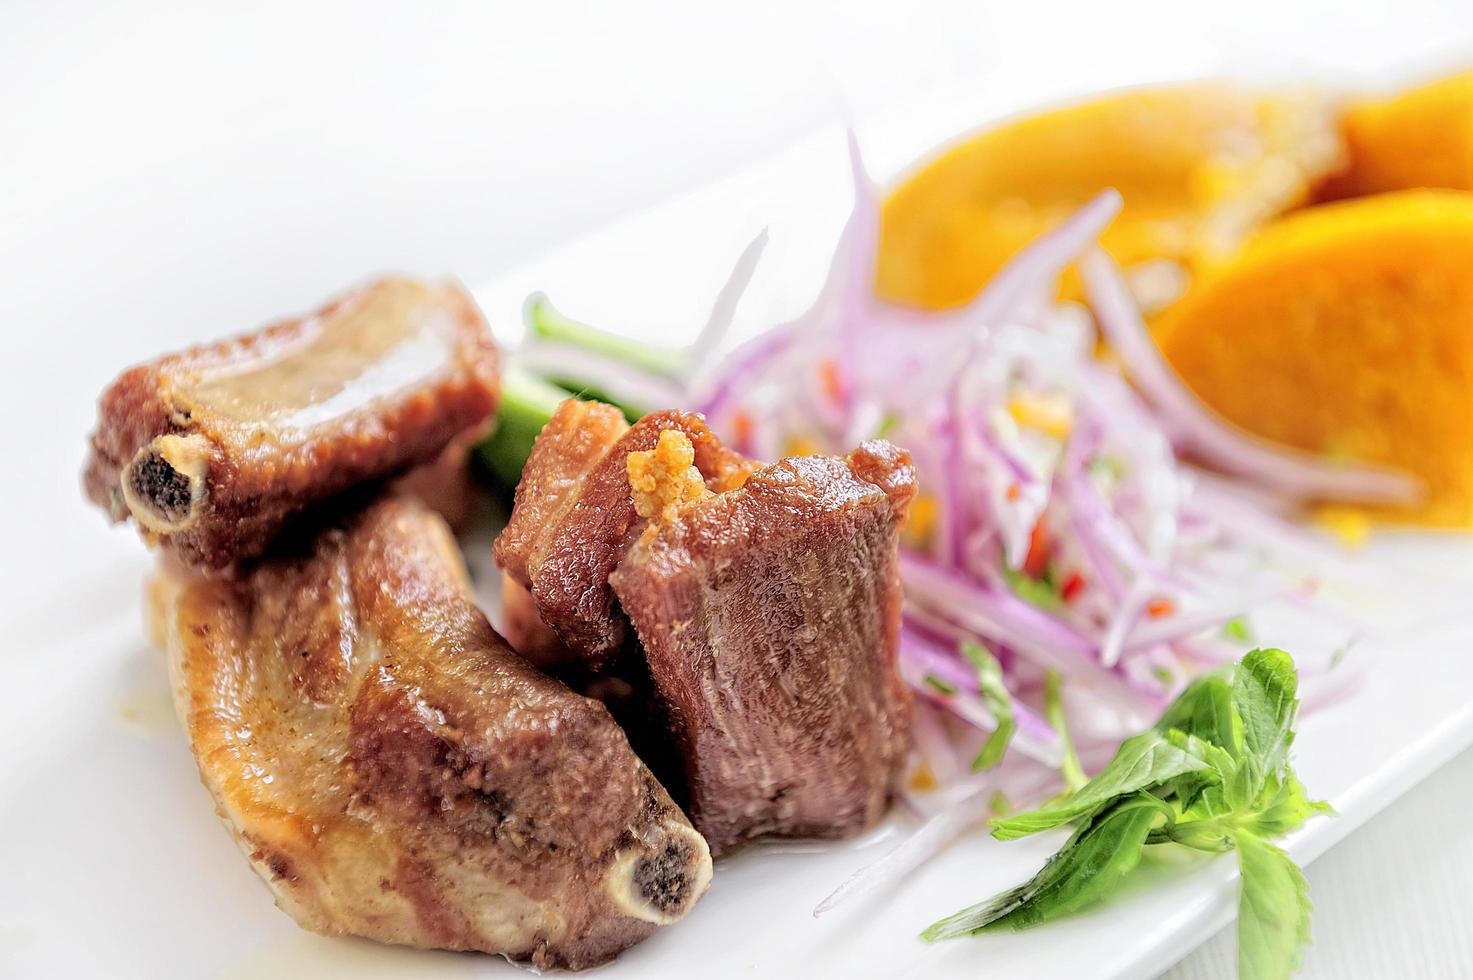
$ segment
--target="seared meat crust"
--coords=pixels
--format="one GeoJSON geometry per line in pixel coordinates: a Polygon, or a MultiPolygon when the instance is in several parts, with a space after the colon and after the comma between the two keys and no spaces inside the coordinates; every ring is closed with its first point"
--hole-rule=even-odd
{"type": "Polygon", "coordinates": [[[102,395],[83,482],[89,497],[117,521],[133,518],[144,533],[188,564],[217,569],[260,554],[293,514],[366,481],[375,481],[436,459],[456,437],[484,423],[495,412],[499,391],[496,354],[486,325],[467,293],[455,284],[434,285],[391,277],[367,284],[308,316],[278,323],[245,336],[167,356],[124,372],[102,395]]]}
{"type": "Polygon", "coordinates": [[[838,837],[864,829],[882,816],[908,753],[910,702],[895,668],[901,601],[896,554],[900,527],[916,488],[909,457],[886,442],[870,442],[845,458],[795,456],[758,471],[741,488],[688,504],[640,537],[609,579],[637,633],[684,762],[691,817],[717,854],[754,836],[838,837]]]}
{"type": "Polygon", "coordinates": [[[496,562],[532,595],[544,621],[571,651],[598,668],[617,655],[627,636],[627,621],[620,615],[607,579],[633,540],[648,523],[636,513],[626,462],[629,452],[653,450],[663,430],[681,431],[694,445],[694,463],[712,490],[719,492],[741,484],[756,465],[722,444],[698,413],[670,411],[649,414],[630,427],[613,406],[571,400],[560,406],[535,443],[517,489],[513,514],[495,545],[496,562]]]}
{"type": "Polygon", "coordinates": [[[390,497],[316,538],[302,555],[274,554],[234,578],[202,575],[165,555],[150,594],[154,629],[167,649],[178,708],[202,775],[223,819],[284,910],[311,930],[416,946],[501,953],[546,967],[582,968],[602,962],[688,911],[710,882],[708,847],[635,754],[605,708],[544,676],[510,650],[474,604],[453,539],[441,519],[415,500],[390,497]]]}
{"type": "MultiPolygon", "coordinates": [[[[655,412],[629,427],[613,407],[566,402],[541,433],[526,467],[509,524],[496,544],[496,557],[510,579],[526,587],[539,618],[584,663],[615,676],[630,694],[616,702],[617,716],[635,723],[639,747],[718,853],[756,835],[841,836],[871,825],[883,812],[908,748],[910,700],[896,673],[900,593],[896,556],[899,532],[915,492],[915,473],[906,453],[882,441],[868,443],[845,458],[800,457],[762,468],[723,446],[698,414],[655,412]]],[[[521,635],[539,635],[520,594],[521,635]]]]}

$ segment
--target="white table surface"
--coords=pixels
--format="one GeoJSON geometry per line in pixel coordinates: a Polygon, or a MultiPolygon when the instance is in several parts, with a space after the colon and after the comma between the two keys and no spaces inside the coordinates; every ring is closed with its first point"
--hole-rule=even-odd
{"type": "MultiPolygon", "coordinates": [[[[7,425],[7,535],[0,587],[0,620],[46,608],[85,616],[85,596],[56,596],[49,582],[134,544],[95,525],[47,520],[72,493],[96,392],[125,362],[306,307],[373,270],[398,269],[479,280],[611,218],[679,193],[761,158],[819,126],[901,104],[963,75],[1022,90],[1066,80],[1083,89],[1156,77],[1224,71],[1365,79],[1473,63],[1473,9],[1461,0],[1408,0],[1386,5],[1251,0],[1207,12],[1179,2],[989,4],[954,0],[806,5],[757,0],[708,14],[700,4],[542,2],[515,8],[485,2],[208,5],[5,0],[0,11],[0,403],[7,425]]],[[[1473,976],[1473,942],[1463,894],[1473,878],[1473,754],[1463,755],[1312,866],[1316,943],[1307,958],[1305,977],[1473,976]]],[[[1211,940],[1168,975],[1181,980],[1232,975],[1231,937],[1211,940]]],[[[2,648],[9,678],[26,675],[25,650],[2,648]]],[[[19,900],[21,883],[5,882],[4,901],[19,900]]],[[[25,746],[1,745],[0,762],[25,746]]]]}

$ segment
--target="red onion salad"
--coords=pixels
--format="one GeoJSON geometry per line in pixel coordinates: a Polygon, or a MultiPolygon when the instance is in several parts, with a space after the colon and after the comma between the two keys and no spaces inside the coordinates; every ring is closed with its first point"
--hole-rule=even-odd
{"type": "MultiPolygon", "coordinates": [[[[921,489],[902,541],[901,570],[905,599],[899,654],[901,675],[918,695],[917,762],[901,796],[926,821],[912,837],[825,900],[816,914],[884,879],[908,872],[997,805],[999,793],[1018,803],[1057,788],[1060,764],[1103,764],[1122,738],[1148,724],[1193,675],[1241,655],[1247,638],[1240,617],[1268,599],[1300,599],[1297,579],[1272,584],[1260,555],[1284,542],[1309,552],[1324,547],[1178,458],[1186,451],[1279,501],[1316,497],[1377,501],[1407,498],[1416,488],[1400,475],[1320,461],[1255,440],[1217,418],[1180,384],[1153,344],[1119,272],[1095,243],[1121,205],[1118,194],[1107,190],[1024,250],[964,309],[930,313],[892,306],[874,297],[880,207],[851,133],[855,204],[821,293],[806,315],[761,334],[721,359],[711,357],[766,237],[749,246],[697,344],[685,353],[689,376],[677,383],[682,405],[704,412],[715,430],[744,452],[764,460],[809,451],[844,452],[867,438],[884,436],[912,453],[921,489]],[[1092,310],[1055,300],[1060,273],[1079,261],[1092,310]],[[981,750],[1003,717],[1012,736],[1002,759],[981,750]],[[1096,323],[1136,387],[1096,354],[1096,323]],[[993,688],[980,680],[985,667],[1001,676],[993,688]]],[[[624,395],[670,401],[672,383],[625,367],[612,374],[624,395]]]]}

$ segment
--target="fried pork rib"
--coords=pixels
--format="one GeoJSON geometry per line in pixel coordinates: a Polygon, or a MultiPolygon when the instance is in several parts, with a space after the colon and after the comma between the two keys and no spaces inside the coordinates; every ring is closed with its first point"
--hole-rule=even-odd
{"type": "Polygon", "coordinates": [[[895,667],[901,607],[896,555],[899,528],[915,490],[909,458],[886,442],[871,442],[844,458],[794,457],[760,470],[734,491],[664,508],[666,516],[642,535],[609,578],[623,609],[634,625],[684,761],[692,818],[716,854],[755,835],[834,837],[856,832],[882,817],[908,752],[909,700],[895,667]]]}
{"type": "Polygon", "coordinates": [[[283,908],[307,929],[408,945],[501,953],[545,967],[581,968],[603,962],[663,924],[682,918],[706,889],[712,871],[707,846],[643,764],[602,705],[574,694],[515,656],[473,603],[455,544],[441,518],[408,498],[388,498],[317,538],[305,556],[268,558],[233,579],[202,575],[166,555],[150,592],[154,630],[167,649],[178,708],[203,777],[222,817],[283,908]]]}
{"type": "Polygon", "coordinates": [[[625,460],[630,452],[653,450],[664,430],[680,431],[693,445],[696,466],[711,489],[718,492],[740,485],[755,468],[753,463],[721,443],[699,414],[674,411],[652,413],[630,428],[619,409],[600,403],[568,400],[559,407],[535,443],[517,488],[512,515],[495,545],[496,560],[508,575],[531,593],[542,618],[568,648],[595,666],[603,666],[620,650],[628,634],[628,623],[619,613],[607,579],[647,522],[635,509],[625,460]]]}
{"type": "Polygon", "coordinates": [[[486,325],[468,295],[459,286],[390,278],[370,283],[306,317],[281,322],[240,338],[171,355],[124,372],[103,394],[84,481],[88,495],[117,521],[133,518],[143,532],[189,564],[217,568],[260,554],[293,514],[365,481],[374,481],[434,460],[460,435],[485,422],[495,410],[499,391],[496,355],[486,325]]]}
{"type": "Polygon", "coordinates": [[[900,609],[897,536],[916,490],[908,455],[883,441],[869,442],[847,457],[797,457],[758,470],[720,445],[698,416],[664,413],[647,417],[625,432],[605,407],[565,404],[539,438],[496,555],[513,578],[524,575],[542,619],[584,655],[614,648],[632,621],[662,717],[682,761],[691,817],[716,854],[758,834],[830,837],[859,831],[882,815],[908,749],[909,699],[895,669],[900,609]]]}

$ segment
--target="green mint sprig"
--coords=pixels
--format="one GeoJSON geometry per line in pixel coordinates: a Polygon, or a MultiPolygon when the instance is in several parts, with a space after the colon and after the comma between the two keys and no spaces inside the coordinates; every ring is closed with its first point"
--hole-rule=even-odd
{"type": "Polygon", "coordinates": [[[1125,741],[1103,771],[1058,801],[1037,810],[991,821],[992,832],[999,840],[1010,840],[1070,824],[1076,828],[1069,840],[1029,882],[932,924],[921,936],[931,942],[1003,928],[1025,929],[1077,912],[1109,897],[1137,866],[1146,845],[1172,844],[1209,852],[1235,851],[1239,861],[1238,971],[1247,980],[1290,977],[1309,941],[1310,904],[1306,880],[1289,855],[1270,842],[1298,828],[1313,815],[1333,812],[1327,804],[1310,800],[1289,763],[1297,708],[1297,675],[1292,658],[1280,649],[1257,649],[1247,653],[1232,671],[1197,678],[1166,710],[1156,726],[1125,741]]]}

